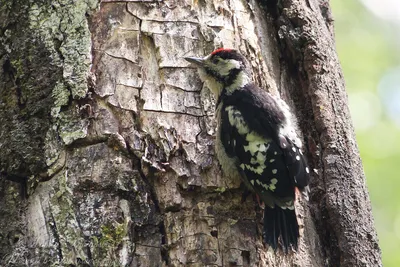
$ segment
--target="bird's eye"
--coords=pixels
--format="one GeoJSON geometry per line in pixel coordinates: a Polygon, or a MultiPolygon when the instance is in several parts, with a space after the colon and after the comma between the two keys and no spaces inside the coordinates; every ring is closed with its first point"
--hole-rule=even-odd
{"type": "Polygon", "coordinates": [[[219,58],[218,57],[214,57],[212,60],[213,65],[214,64],[218,64],[219,62],[219,58]]]}

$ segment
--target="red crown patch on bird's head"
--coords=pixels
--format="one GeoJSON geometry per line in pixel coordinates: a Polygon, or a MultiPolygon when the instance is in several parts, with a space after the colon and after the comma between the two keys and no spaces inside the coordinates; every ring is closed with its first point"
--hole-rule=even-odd
{"type": "Polygon", "coordinates": [[[214,55],[220,52],[230,52],[234,49],[226,48],[220,48],[218,49],[217,49],[210,54],[213,55],[214,55]]]}
{"type": "Polygon", "coordinates": [[[219,48],[211,53],[209,57],[211,58],[218,57],[224,60],[235,60],[240,62],[244,64],[242,65],[247,65],[246,60],[240,53],[238,50],[230,48],[219,48]]]}

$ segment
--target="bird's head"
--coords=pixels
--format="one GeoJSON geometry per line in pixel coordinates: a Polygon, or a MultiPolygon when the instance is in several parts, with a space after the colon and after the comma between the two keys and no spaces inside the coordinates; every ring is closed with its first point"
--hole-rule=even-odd
{"type": "Polygon", "coordinates": [[[207,87],[217,96],[219,96],[224,88],[227,94],[229,94],[236,90],[241,88],[250,82],[249,73],[247,67],[247,62],[244,56],[241,55],[237,50],[224,48],[220,48],[203,58],[191,57],[186,57],[185,59],[193,64],[198,68],[201,80],[206,83],[207,87]]]}

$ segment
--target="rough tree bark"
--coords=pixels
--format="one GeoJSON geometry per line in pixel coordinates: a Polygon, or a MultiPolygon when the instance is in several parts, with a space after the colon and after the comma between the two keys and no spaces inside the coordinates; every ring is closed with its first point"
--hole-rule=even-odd
{"type": "Polygon", "coordinates": [[[362,168],[347,105],[344,82],[335,50],[330,9],[327,0],[211,1],[138,1],[52,0],[8,0],[0,3],[0,212],[0,265],[9,266],[327,266],[381,266],[381,260],[362,168]],[[202,86],[194,69],[190,68],[182,57],[204,55],[221,46],[237,48],[251,60],[255,81],[274,94],[280,94],[291,106],[297,117],[305,141],[308,159],[313,169],[310,203],[298,203],[302,235],[299,252],[286,256],[266,250],[261,241],[261,213],[251,196],[242,204],[238,178],[223,176],[214,156],[213,141],[215,126],[213,119],[215,99],[202,86]]]}

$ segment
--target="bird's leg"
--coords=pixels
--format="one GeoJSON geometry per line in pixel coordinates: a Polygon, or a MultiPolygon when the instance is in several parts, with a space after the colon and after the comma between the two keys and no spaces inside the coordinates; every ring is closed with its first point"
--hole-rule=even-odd
{"type": "Polygon", "coordinates": [[[261,208],[263,204],[262,200],[261,202],[258,194],[256,194],[257,203],[258,203],[261,208]]]}
{"type": "Polygon", "coordinates": [[[295,201],[298,201],[300,199],[301,195],[301,193],[299,189],[297,188],[299,187],[294,187],[295,191],[295,201]]]}

